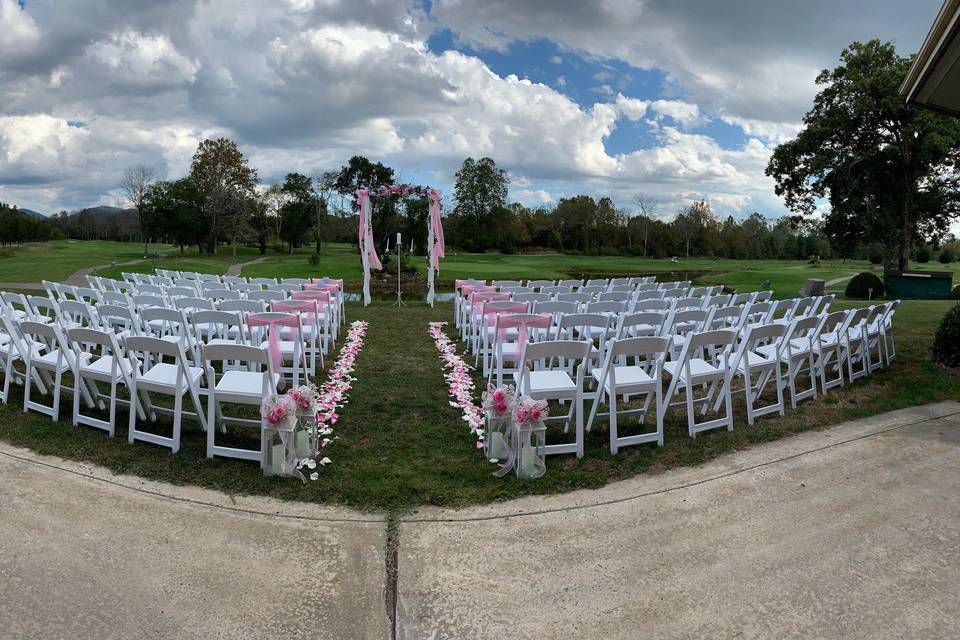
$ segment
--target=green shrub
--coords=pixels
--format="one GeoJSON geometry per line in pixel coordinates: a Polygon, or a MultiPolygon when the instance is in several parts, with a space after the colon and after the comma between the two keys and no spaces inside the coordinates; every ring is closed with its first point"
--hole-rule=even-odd
{"type": "Polygon", "coordinates": [[[953,250],[949,248],[944,248],[941,252],[938,259],[940,263],[947,264],[953,262],[956,258],[953,250]]]}
{"type": "Polygon", "coordinates": [[[883,295],[885,289],[882,281],[875,274],[868,272],[862,272],[851,279],[847,285],[845,293],[848,298],[865,299],[872,297],[874,299],[878,298],[883,295]]]}
{"type": "Polygon", "coordinates": [[[928,263],[931,258],[931,251],[928,245],[924,244],[919,246],[916,252],[916,258],[917,262],[922,263],[928,263]]]}
{"type": "Polygon", "coordinates": [[[960,367],[960,303],[948,311],[941,322],[935,334],[932,349],[934,359],[942,365],[953,368],[960,367]]]}
{"type": "Polygon", "coordinates": [[[320,254],[315,252],[308,257],[308,262],[311,268],[315,270],[319,268],[320,262],[320,254]]]}
{"type": "Polygon", "coordinates": [[[960,300],[960,284],[959,284],[953,288],[950,295],[950,299],[956,300],[960,300]]]}
{"type": "Polygon", "coordinates": [[[880,245],[874,244],[869,247],[868,252],[868,257],[869,261],[873,264],[880,264],[883,262],[884,256],[883,248],[880,245]]]}

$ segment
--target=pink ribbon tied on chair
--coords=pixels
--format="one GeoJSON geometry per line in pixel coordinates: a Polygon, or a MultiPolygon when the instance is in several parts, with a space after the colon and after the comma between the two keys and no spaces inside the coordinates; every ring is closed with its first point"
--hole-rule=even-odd
{"type": "Polygon", "coordinates": [[[524,351],[529,338],[529,329],[550,329],[552,322],[552,317],[548,314],[540,314],[530,315],[526,314],[526,305],[520,305],[524,309],[518,313],[523,317],[510,316],[510,312],[500,312],[496,319],[497,335],[501,343],[505,341],[507,330],[513,328],[518,329],[518,344],[517,359],[524,351]]]}
{"type": "Polygon", "coordinates": [[[459,292],[463,295],[463,288],[466,286],[476,287],[481,286],[486,286],[486,281],[471,279],[455,279],[455,290],[459,292]]]}
{"type": "MultiPolygon", "coordinates": [[[[300,333],[300,320],[297,315],[285,313],[263,314],[250,313],[246,317],[248,327],[268,327],[268,350],[275,372],[279,372],[283,363],[282,353],[280,345],[280,327],[294,328],[300,333]]],[[[274,305],[282,302],[278,300],[274,305]]]]}
{"type": "Polygon", "coordinates": [[[329,292],[316,290],[306,290],[308,291],[291,292],[291,299],[294,301],[313,301],[316,303],[318,310],[324,310],[330,304],[331,298],[331,293],[329,292]]]}
{"type": "Polygon", "coordinates": [[[322,292],[337,293],[340,288],[339,284],[336,282],[330,282],[326,283],[311,283],[304,285],[304,290],[307,291],[322,292]]]}

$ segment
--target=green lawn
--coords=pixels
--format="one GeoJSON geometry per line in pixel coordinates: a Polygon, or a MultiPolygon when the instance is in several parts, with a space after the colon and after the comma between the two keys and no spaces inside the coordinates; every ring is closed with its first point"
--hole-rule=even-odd
{"type": "MultiPolygon", "coordinates": [[[[44,453],[101,464],[117,472],[222,489],[227,492],[267,494],[282,498],[346,504],[365,509],[404,510],[423,504],[457,506],[599,486],[618,479],[680,465],[695,465],[719,454],[793,433],[917,404],[960,397],[960,374],[943,370],[933,363],[928,350],[937,324],[952,302],[905,301],[895,319],[899,357],[893,367],[815,401],[807,401],[784,417],[764,417],[748,428],[741,399],[738,403],[735,432],[713,432],[689,440],[682,411],[668,415],[665,447],[635,446],[610,456],[605,425],[587,436],[587,456],[578,462],[572,455],[551,457],[546,477],[529,483],[493,478],[457,411],[449,406],[438,357],[426,330],[428,321],[451,319],[450,303],[430,309],[409,294],[409,307],[398,308],[381,301],[368,308],[348,304],[348,319],[362,318],[371,322],[366,345],[357,360],[357,381],[337,428],[338,439],[328,452],[334,463],[322,471],[321,480],[304,486],[288,479],[262,478],[257,466],[248,462],[205,459],[205,438],[196,425],[186,423],[182,452],[174,456],[154,445],[126,443],[126,413],[121,409],[117,437],[110,439],[100,431],[21,412],[20,388],[14,388],[11,404],[0,407],[0,438],[44,453]]],[[[769,279],[778,298],[793,295],[808,278],[838,279],[871,267],[863,262],[828,262],[816,267],[798,261],[738,261],[693,259],[674,264],[668,261],[615,257],[466,255],[452,255],[442,263],[442,287],[460,277],[516,279],[609,276],[655,273],[662,279],[692,277],[701,282],[724,283],[742,289],[754,288],[769,279]]],[[[82,267],[143,257],[140,245],[103,242],[59,242],[23,247],[0,258],[0,279],[17,282],[65,278],[82,267]]],[[[345,278],[356,288],[360,263],[353,246],[325,246],[318,269],[307,264],[307,249],[292,255],[269,253],[264,262],[245,267],[244,275],[284,277],[326,274],[345,278]]],[[[239,248],[235,259],[229,247],[214,257],[190,254],[181,259],[176,248],[165,247],[168,258],[102,272],[117,277],[122,270],[149,272],[158,266],[221,273],[231,264],[259,258],[256,248],[239,248]]],[[[237,443],[253,444],[251,435],[233,431],[227,436],[237,443]]],[[[156,429],[170,428],[162,418],[156,429]]],[[[69,411],[69,395],[62,404],[69,411]]]]}

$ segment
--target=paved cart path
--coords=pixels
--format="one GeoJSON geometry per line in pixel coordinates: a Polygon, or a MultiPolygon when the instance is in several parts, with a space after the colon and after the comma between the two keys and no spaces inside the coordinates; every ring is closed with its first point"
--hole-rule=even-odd
{"type": "Polygon", "coordinates": [[[0,444],[0,635],[19,638],[241,638],[278,637],[435,639],[780,637],[953,638],[960,618],[960,403],[946,402],[891,413],[802,434],[714,459],[702,466],[637,477],[599,489],[458,510],[422,508],[399,519],[396,583],[386,573],[387,522],[380,515],[150,482],[0,444]]]}

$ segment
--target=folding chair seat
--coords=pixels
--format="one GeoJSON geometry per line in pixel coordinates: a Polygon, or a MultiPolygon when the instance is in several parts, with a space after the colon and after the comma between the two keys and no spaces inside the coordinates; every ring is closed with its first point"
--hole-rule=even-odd
{"type": "Polygon", "coordinates": [[[246,345],[208,344],[202,347],[202,356],[208,393],[207,422],[207,458],[218,456],[259,461],[262,468],[265,463],[269,436],[261,430],[260,419],[226,416],[223,409],[223,403],[259,406],[264,399],[276,394],[281,376],[273,371],[268,349],[246,345]],[[216,431],[225,432],[225,424],[232,424],[255,429],[259,437],[259,447],[255,450],[216,444],[216,431]],[[224,364],[222,373],[218,376],[215,365],[218,361],[224,364]]]}
{"type": "Polygon", "coordinates": [[[183,344],[145,336],[132,336],[124,339],[124,347],[130,363],[130,393],[132,409],[129,413],[128,441],[132,443],[139,440],[170,448],[172,453],[179,452],[181,441],[181,424],[184,416],[198,421],[204,431],[207,427],[200,401],[200,380],[204,371],[199,367],[189,366],[183,344]],[[173,415],[172,436],[165,436],[137,429],[138,415],[145,415],[154,422],[158,413],[173,415]],[[154,405],[150,399],[149,393],[157,393],[174,397],[174,409],[154,405]],[[194,412],[186,412],[183,407],[184,396],[189,397],[194,412]],[[174,362],[164,362],[165,358],[174,362]]]}
{"type": "Polygon", "coordinates": [[[598,387],[586,428],[590,432],[594,419],[598,416],[608,417],[609,423],[610,452],[616,455],[620,447],[654,441],[659,447],[663,445],[663,422],[665,410],[662,400],[662,375],[665,358],[670,349],[670,339],[656,336],[645,336],[615,340],[608,350],[603,367],[591,369],[591,375],[598,387]],[[627,416],[640,415],[640,425],[644,422],[652,404],[655,412],[655,431],[621,437],[619,427],[619,418],[627,416]],[[633,396],[643,396],[644,400],[641,408],[618,410],[618,399],[622,397],[626,403],[633,396]],[[604,403],[610,405],[607,413],[598,413],[599,406],[604,403]]]}
{"type": "Polygon", "coordinates": [[[665,400],[666,406],[687,406],[688,432],[691,437],[703,431],[723,427],[733,431],[732,397],[730,392],[729,379],[731,375],[731,352],[737,343],[737,332],[730,330],[718,330],[691,334],[685,344],[678,360],[664,363],[664,371],[671,377],[665,400]],[[704,406],[709,408],[718,392],[722,395],[726,410],[725,415],[698,423],[696,419],[696,406],[704,406]],[[685,403],[670,404],[681,386],[685,391],[685,403]],[[701,386],[706,387],[706,394],[700,398],[695,397],[695,389],[701,386]]]}
{"type": "Polygon", "coordinates": [[[548,421],[564,420],[564,433],[569,432],[570,422],[574,424],[575,438],[573,442],[546,444],[545,455],[573,453],[580,459],[584,452],[584,377],[590,346],[588,342],[560,340],[526,344],[519,373],[514,374],[519,394],[538,400],[569,402],[570,408],[566,416],[549,416],[548,421]]]}

